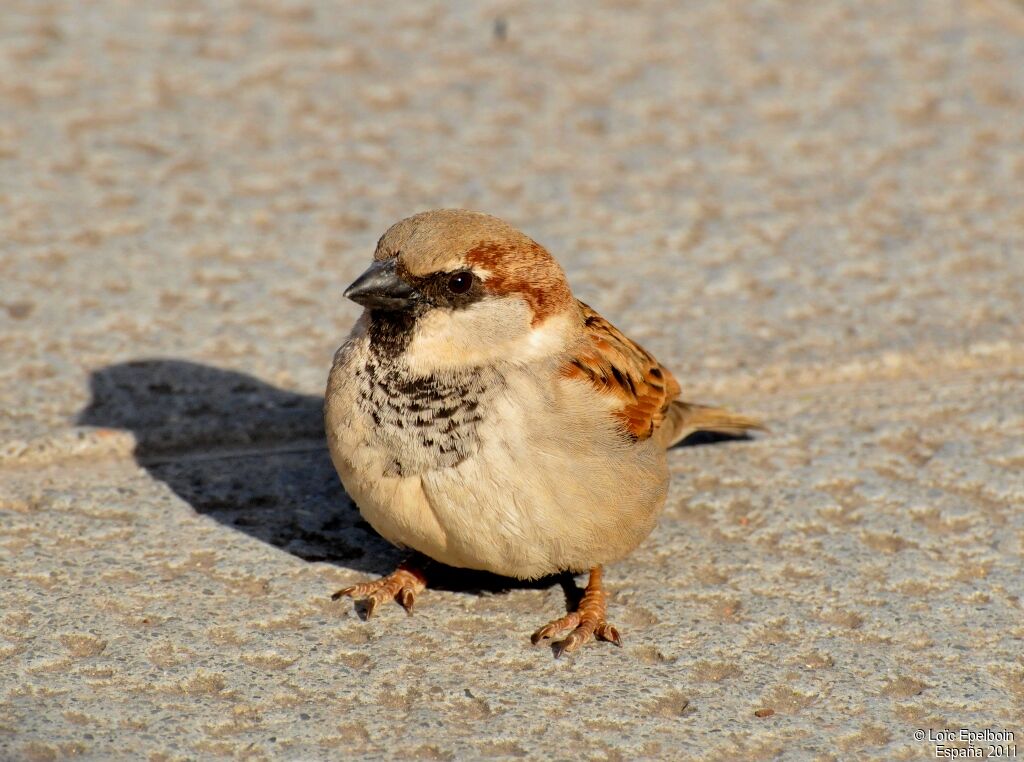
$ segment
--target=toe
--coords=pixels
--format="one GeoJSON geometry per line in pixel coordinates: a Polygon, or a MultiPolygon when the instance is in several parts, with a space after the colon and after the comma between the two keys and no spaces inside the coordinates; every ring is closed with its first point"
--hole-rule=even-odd
{"type": "Polygon", "coordinates": [[[393,595],[387,589],[379,589],[371,593],[365,597],[366,611],[366,619],[371,618],[381,604],[393,598],[393,595]]]}
{"type": "Polygon", "coordinates": [[[341,597],[350,596],[355,592],[357,586],[350,586],[345,588],[344,588],[337,591],[331,595],[331,600],[335,601],[341,598],[341,597]]]}
{"type": "Polygon", "coordinates": [[[605,621],[585,616],[577,616],[574,621],[567,623],[564,619],[553,622],[535,633],[533,639],[535,644],[544,638],[549,637],[570,627],[575,627],[565,638],[552,644],[552,648],[556,659],[566,653],[572,653],[594,639],[610,642],[621,647],[621,637],[617,629],[605,621]]]}
{"type": "Polygon", "coordinates": [[[536,631],[531,637],[531,641],[535,645],[544,639],[552,637],[566,630],[577,627],[580,621],[579,615],[575,612],[550,622],[536,631]]]}
{"type": "Polygon", "coordinates": [[[560,642],[553,644],[555,658],[559,658],[563,653],[571,653],[577,650],[586,643],[593,639],[594,633],[592,628],[585,625],[581,625],[560,642]]]}
{"type": "Polygon", "coordinates": [[[553,628],[552,624],[548,624],[534,632],[531,637],[531,641],[534,646],[542,640],[551,637],[557,630],[553,628]]]}

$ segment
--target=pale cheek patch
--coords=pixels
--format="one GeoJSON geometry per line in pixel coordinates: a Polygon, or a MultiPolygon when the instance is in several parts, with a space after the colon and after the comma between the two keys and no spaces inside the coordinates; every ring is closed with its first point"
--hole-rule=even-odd
{"type": "Polygon", "coordinates": [[[527,361],[552,354],[565,346],[567,321],[554,317],[535,328],[531,326],[531,310],[523,300],[511,298],[485,299],[462,310],[435,309],[417,319],[412,339],[406,351],[406,359],[413,374],[422,374],[461,369],[501,361],[527,361]]]}

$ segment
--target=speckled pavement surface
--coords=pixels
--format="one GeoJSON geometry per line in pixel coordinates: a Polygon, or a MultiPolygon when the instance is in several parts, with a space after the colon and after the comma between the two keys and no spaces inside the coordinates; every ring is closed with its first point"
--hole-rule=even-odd
{"type": "Polygon", "coordinates": [[[1024,753],[1024,17],[1020,2],[776,2],[352,4],[194,0],[159,4],[5,1],[0,17],[0,759],[645,758],[752,759],[929,758],[935,750],[915,729],[1011,730],[1024,753]],[[563,262],[578,293],[673,368],[690,397],[764,416],[772,430],[763,438],[673,450],[671,496],[659,528],[634,556],[606,572],[625,647],[595,646],[560,661],[527,640],[532,628],[565,610],[559,584],[505,588],[499,580],[454,575],[423,597],[413,618],[392,606],[367,623],[331,591],[390,569],[398,555],[367,529],[337,483],[320,440],[320,396],[332,354],[357,314],[340,293],[368,261],[375,239],[394,219],[435,206],[469,206],[503,216],[548,246],[563,262]]]}

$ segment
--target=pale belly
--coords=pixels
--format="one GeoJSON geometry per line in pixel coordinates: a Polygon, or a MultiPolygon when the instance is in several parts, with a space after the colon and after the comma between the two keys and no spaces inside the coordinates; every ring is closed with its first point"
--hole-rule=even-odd
{"type": "MultiPolygon", "coordinates": [[[[381,469],[367,470],[370,459],[384,464],[387,453],[374,456],[373,449],[364,445],[358,453],[333,455],[346,490],[374,529],[393,544],[416,550],[436,560],[457,567],[478,569],[520,578],[535,578],[565,570],[581,571],[625,556],[650,533],[664,499],[665,481],[647,490],[630,490],[606,477],[578,478],[561,468],[549,469],[538,463],[495,462],[482,458],[469,458],[458,465],[411,476],[385,476],[381,469]]],[[[637,485],[636,478],[624,484],[637,485]]]]}
{"type": "Polygon", "coordinates": [[[514,384],[505,379],[499,392],[480,399],[474,406],[473,434],[440,453],[432,437],[405,423],[398,427],[359,403],[360,392],[349,383],[329,386],[327,412],[328,437],[332,458],[344,485],[365,518],[385,539],[456,567],[479,569],[520,578],[534,578],[565,570],[577,571],[620,558],[635,548],[652,529],[668,488],[665,454],[647,442],[611,455],[598,437],[611,435],[603,430],[540,425],[539,421],[550,420],[550,411],[524,409],[514,384]]]}

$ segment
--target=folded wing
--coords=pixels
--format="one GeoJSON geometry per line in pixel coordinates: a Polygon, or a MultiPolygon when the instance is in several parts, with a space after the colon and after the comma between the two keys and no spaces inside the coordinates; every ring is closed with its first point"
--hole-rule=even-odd
{"type": "Polygon", "coordinates": [[[624,434],[636,442],[654,437],[668,447],[695,431],[704,430],[737,435],[749,430],[763,428],[757,420],[720,409],[688,403],[677,399],[681,390],[676,378],[649,353],[622,333],[585,303],[579,302],[586,339],[576,353],[561,369],[565,377],[589,382],[602,393],[612,396],[616,401],[614,413],[621,425],[624,434]]]}

